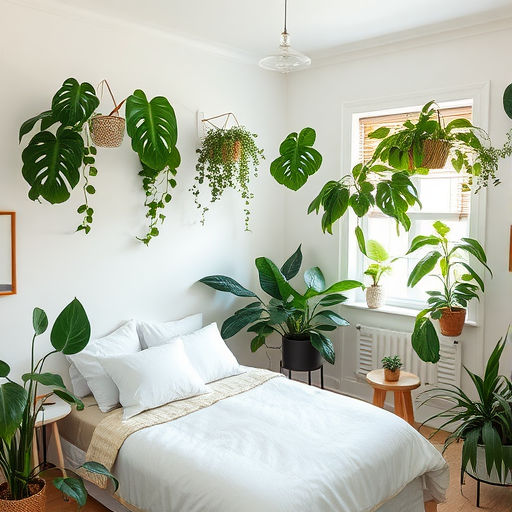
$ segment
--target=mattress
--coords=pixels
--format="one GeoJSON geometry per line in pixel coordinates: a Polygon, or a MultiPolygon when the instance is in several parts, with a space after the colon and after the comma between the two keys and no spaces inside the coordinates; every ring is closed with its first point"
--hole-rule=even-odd
{"type": "MultiPolygon", "coordinates": [[[[120,498],[137,508],[151,512],[215,512],[219,511],[270,512],[300,511],[337,512],[419,512],[423,510],[423,501],[433,498],[441,502],[448,483],[448,468],[436,449],[407,423],[390,413],[363,402],[282,378],[276,378],[258,387],[171,422],[144,429],[129,436],[121,448],[112,471],[120,480],[120,498]]],[[[66,447],[75,450],[75,460],[86,451],[95,427],[105,417],[89,398],[84,412],[74,412],[58,424],[66,447]]]]}

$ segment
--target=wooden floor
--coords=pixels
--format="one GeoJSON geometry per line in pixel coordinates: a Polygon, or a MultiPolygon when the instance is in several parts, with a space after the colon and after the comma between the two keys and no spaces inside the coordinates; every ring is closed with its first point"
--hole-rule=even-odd
{"type": "MultiPolygon", "coordinates": [[[[462,444],[451,444],[444,455],[450,467],[450,484],[447,495],[447,502],[438,506],[438,512],[512,512],[512,488],[499,487],[482,484],[481,489],[480,508],[476,508],[476,481],[466,476],[466,484],[460,487],[460,465],[462,444]]],[[[51,483],[47,488],[47,512],[76,512],[78,509],[75,500],[64,501],[61,494],[51,483]]],[[[107,512],[108,510],[89,496],[87,503],[81,512],[107,512]]],[[[430,440],[439,448],[443,445],[446,434],[440,433],[430,440]]],[[[428,438],[432,430],[424,428],[420,432],[428,438]]]]}

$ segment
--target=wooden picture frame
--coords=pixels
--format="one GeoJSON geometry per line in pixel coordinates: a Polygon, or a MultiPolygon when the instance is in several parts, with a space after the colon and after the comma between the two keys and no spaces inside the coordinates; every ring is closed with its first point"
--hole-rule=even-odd
{"type": "Polygon", "coordinates": [[[17,294],[16,271],[16,212],[0,211],[0,296],[5,295],[17,294]]]}

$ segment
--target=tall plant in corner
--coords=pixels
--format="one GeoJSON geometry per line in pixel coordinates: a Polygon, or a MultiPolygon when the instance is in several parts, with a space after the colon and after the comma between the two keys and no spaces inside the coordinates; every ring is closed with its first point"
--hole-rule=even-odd
{"type": "MultiPolygon", "coordinates": [[[[97,151],[89,131],[89,124],[97,115],[96,110],[100,103],[93,86],[89,82],[80,83],[74,78],[68,78],[52,99],[51,108],[23,123],[19,132],[19,142],[40,122],[40,130],[30,141],[22,154],[23,165],[22,172],[24,178],[30,185],[29,198],[33,200],[44,200],[52,204],[63,203],[70,198],[72,190],[82,181],[83,185],[84,203],[78,207],[78,213],[83,215],[83,220],[76,230],[90,233],[94,210],[89,203],[89,197],[97,191],[89,179],[98,175],[95,163],[97,151]]],[[[158,227],[166,217],[160,211],[171,199],[170,190],[176,186],[175,175],[180,162],[180,156],[176,146],[178,132],[174,110],[165,97],[156,97],[148,101],[143,91],[137,90],[126,100],[127,132],[132,140],[132,148],[138,154],[142,167],[140,172],[146,197],[147,217],[150,221],[148,232],[145,237],[138,239],[146,243],[159,234],[158,227]]],[[[123,100],[115,110],[119,110],[123,100]]]]}
{"type": "MultiPolygon", "coordinates": [[[[17,383],[10,379],[10,366],[4,361],[0,360],[0,378],[4,378],[8,381],[0,386],[0,472],[6,480],[8,490],[7,499],[3,493],[0,498],[0,510],[4,510],[1,504],[2,499],[19,500],[29,497],[30,487],[41,470],[40,466],[34,466],[32,462],[32,446],[37,415],[48,398],[54,394],[81,410],[84,408],[83,402],[67,390],[60,375],[43,372],[44,363],[51,354],[60,352],[67,355],[78,353],[87,345],[90,335],[90,325],[85,310],[78,300],[74,299],[58,316],[51,330],[50,339],[53,350],[37,362],[35,358],[35,345],[36,337],[45,333],[48,327],[48,317],[42,309],[35,308],[33,312],[33,322],[34,334],[32,339],[30,371],[22,375],[23,385],[17,383]],[[38,399],[38,385],[46,386],[51,391],[45,390],[43,399],[38,399]]],[[[81,478],[59,477],[54,480],[55,486],[63,492],[77,501],[81,508],[85,503],[87,493],[81,478]]],[[[117,489],[117,481],[101,464],[94,462],[87,462],[82,466],[88,471],[110,477],[117,489]]]]}

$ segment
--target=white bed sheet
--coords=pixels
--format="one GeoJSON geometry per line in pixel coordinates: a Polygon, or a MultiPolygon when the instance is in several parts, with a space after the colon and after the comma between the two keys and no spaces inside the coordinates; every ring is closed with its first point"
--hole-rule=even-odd
{"type": "MultiPolygon", "coordinates": [[[[442,501],[448,482],[448,467],[439,452],[413,428],[395,415],[364,402],[281,378],[276,378],[260,386],[169,423],[148,428],[131,435],[122,446],[113,470],[120,480],[120,494],[123,499],[144,511],[153,512],[270,512],[304,511],[327,512],[370,512],[382,505],[381,512],[394,509],[384,503],[396,495],[417,478],[411,501],[422,507],[421,490],[426,487],[433,498],[442,501]]],[[[424,509],[405,504],[403,510],[409,512],[424,509]]]]}

